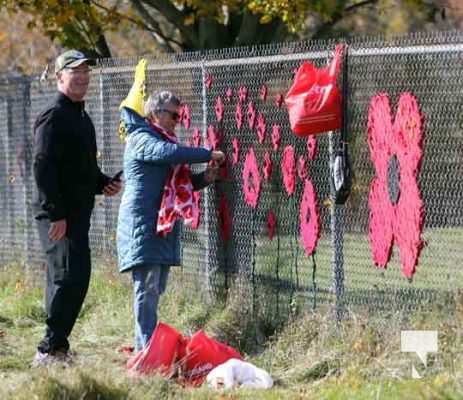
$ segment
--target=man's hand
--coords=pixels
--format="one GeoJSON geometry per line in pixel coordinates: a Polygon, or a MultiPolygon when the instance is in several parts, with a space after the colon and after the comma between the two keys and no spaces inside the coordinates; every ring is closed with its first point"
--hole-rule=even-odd
{"type": "Polygon", "coordinates": [[[103,194],[106,196],[113,196],[117,194],[121,191],[122,187],[122,182],[119,180],[114,180],[116,181],[112,181],[103,188],[103,194]]]}
{"type": "Polygon", "coordinates": [[[48,233],[50,240],[54,241],[58,241],[62,239],[65,235],[66,233],[67,224],[65,219],[62,219],[57,221],[51,222],[49,231],[48,233]]]}
{"type": "Polygon", "coordinates": [[[211,159],[219,163],[219,165],[223,163],[225,160],[225,155],[222,151],[218,150],[213,150],[211,154],[211,159]]]}
{"type": "Polygon", "coordinates": [[[211,183],[218,179],[219,173],[219,168],[217,167],[211,166],[209,164],[204,173],[204,179],[205,179],[207,183],[211,183]]]}

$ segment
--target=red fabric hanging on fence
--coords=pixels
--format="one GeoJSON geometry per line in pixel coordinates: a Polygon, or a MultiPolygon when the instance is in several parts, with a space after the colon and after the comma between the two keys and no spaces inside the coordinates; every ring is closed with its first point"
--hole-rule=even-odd
{"type": "Polygon", "coordinates": [[[288,109],[290,125],[293,132],[300,137],[305,137],[312,134],[316,134],[337,129],[341,127],[341,96],[336,84],[337,77],[340,67],[344,45],[337,45],[335,51],[335,55],[330,65],[323,68],[317,68],[310,62],[304,62],[299,68],[296,73],[293,84],[286,95],[285,100],[288,109]]]}

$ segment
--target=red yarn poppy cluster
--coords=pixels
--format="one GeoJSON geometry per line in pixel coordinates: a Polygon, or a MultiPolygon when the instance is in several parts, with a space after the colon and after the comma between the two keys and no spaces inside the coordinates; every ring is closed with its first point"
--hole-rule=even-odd
{"type": "MultiPolygon", "coordinates": [[[[262,103],[267,101],[269,90],[266,85],[261,85],[255,100],[250,99],[248,87],[242,85],[236,90],[228,86],[223,93],[215,97],[214,109],[216,122],[209,124],[204,144],[211,149],[219,149],[224,139],[224,118],[226,105],[232,106],[235,98],[234,113],[234,118],[237,130],[242,130],[244,125],[256,133],[257,143],[264,144],[266,140],[267,128],[270,132],[268,136],[274,153],[280,151],[281,141],[281,127],[276,123],[272,123],[271,128],[267,126],[265,115],[259,108],[262,103]]],[[[304,183],[304,191],[300,207],[300,225],[301,238],[306,252],[309,256],[315,249],[319,235],[319,220],[315,190],[310,180],[306,156],[310,160],[314,160],[316,153],[316,141],[314,137],[309,137],[307,144],[307,156],[301,155],[297,156],[293,147],[288,145],[284,149],[280,167],[282,174],[284,187],[288,196],[293,196],[296,190],[297,176],[304,183]]],[[[267,183],[271,181],[274,168],[271,151],[263,152],[262,166],[260,166],[254,147],[249,147],[240,157],[240,140],[236,137],[231,138],[232,152],[230,159],[230,164],[221,169],[221,177],[226,179],[228,175],[228,167],[238,165],[243,158],[243,168],[242,173],[244,202],[255,210],[258,205],[262,187],[262,179],[267,183]]],[[[225,244],[230,240],[232,229],[232,218],[225,193],[221,191],[218,213],[220,231],[225,244]]],[[[267,230],[269,239],[272,240],[277,229],[277,218],[273,210],[269,209],[267,213],[267,230]]],[[[190,125],[191,113],[189,106],[185,104],[182,108],[181,121],[185,129],[189,129],[190,125]]],[[[193,128],[191,138],[186,141],[196,147],[200,146],[202,137],[198,128],[193,128]]],[[[273,99],[275,108],[281,109],[284,98],[281,93],[276,93],[273,99]]],[[[207,91],[211,91],[214,81],[212,74],[207,74],[204,81],[207,91]]],[[[200,214],[194,216],[192,228],[198,228],[200,221],[200,214]]],[[[195,192],[193,196],[194,202],[199,205],[201,197],[199,192],[195,192]]]]}

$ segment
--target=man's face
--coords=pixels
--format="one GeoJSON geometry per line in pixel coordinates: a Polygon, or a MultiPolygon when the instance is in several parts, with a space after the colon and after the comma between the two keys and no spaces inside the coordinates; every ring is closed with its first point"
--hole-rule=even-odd
{"type": "Polygon", "coordinates": [[[180,112],[180,107],[169,103],[164,105],[162,110],[161,110],[156,113],[155,122],[165,129],[170,132],[174,132],[177,124],[179,122],[180,112]]]}
{"type": "Polygon", "coordinates": [[[79,101],[83,100],[88,88],[90,76],[89,75],[90,69],[86,62],[85,62],[74,68],[65,68],[57,73],[57,77],[59,89],[73,101],[79,101]]]}

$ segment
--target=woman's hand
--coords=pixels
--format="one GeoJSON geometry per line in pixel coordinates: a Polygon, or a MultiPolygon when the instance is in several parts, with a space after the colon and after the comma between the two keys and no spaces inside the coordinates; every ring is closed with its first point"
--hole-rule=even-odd
{"type": "Polygon", "coordinates": [[[222,151],[218,150],[213,150],[211,154],[211,158],[212,160],[217,162],[220,164],[222,164],[225,160],[225,155],[222,151]]]}

